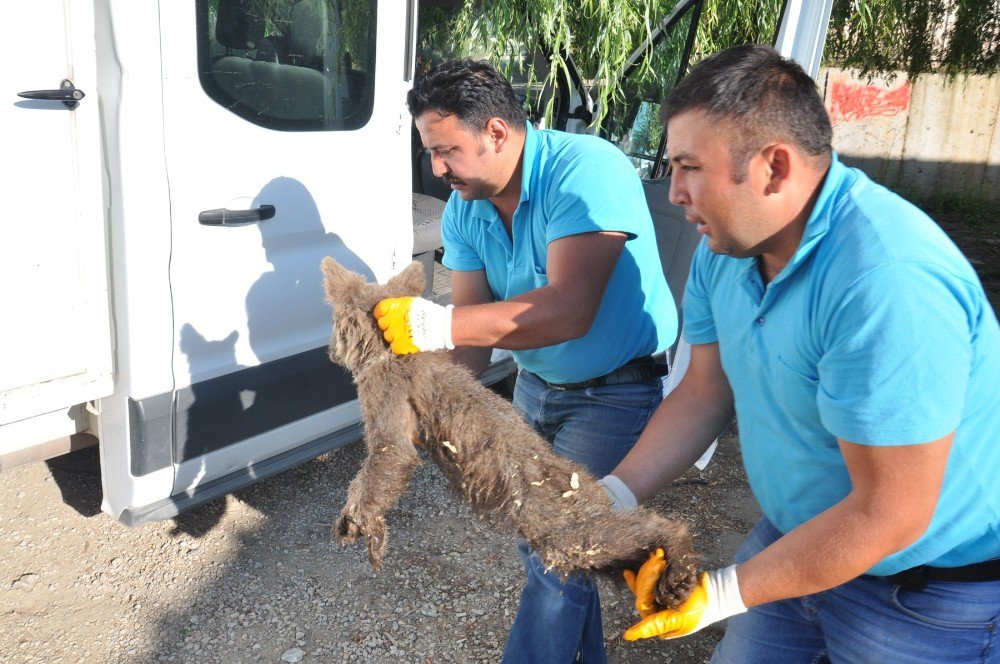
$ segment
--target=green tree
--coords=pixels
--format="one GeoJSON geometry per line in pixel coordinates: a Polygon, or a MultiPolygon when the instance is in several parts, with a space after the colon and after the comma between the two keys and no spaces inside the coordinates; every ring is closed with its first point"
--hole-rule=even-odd
{"type": "MultiPolygon", "coordinates": [[[[609,108],[624,92],[616,77],[633,51],[675,7],[679,0],[467,0],[459,10],[427,7],[421,13],[421,48],[442,58],[459,52],[487,58],[513,78],[552,85],[566,72],[562,54],[571,55],[601,109],[609,108]],[[536,44],[552,54],[551,66],[540,72],[523,50],[536,44]]],[[[858,68],[871,75],[901,70],[914,74],[938,70],[951,74],[996,72],[1000,65],[1000,0],[835,0],[825,58],[828,64],[858,68]]],[[[691,63],[736,43],[772,43],[783,4],[782,0],[705,0],[691,63]]],[[[673,84],[684,42],[683,35],[668,47],[658,49],[629,84],[653,91],[667,91],[673,84]]]]}

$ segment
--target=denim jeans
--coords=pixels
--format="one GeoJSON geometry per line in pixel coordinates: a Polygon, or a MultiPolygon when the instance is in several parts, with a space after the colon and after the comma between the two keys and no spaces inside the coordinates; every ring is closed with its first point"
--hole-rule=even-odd
{"type": "MultiPolygon", "coordinates": [[[[557,454],[577,461],[599,478],[611,471],[632,447],[662,398],[663,379],[653,379],[645,382],[565,391],[551,389],[530,373],[522,371],[517,380],[513,403],[538,433],[551,442],[557,454]]],[[[505,664],[561,664],[578,661],[589,664],[606,662],[598,589],[593,581],[584,575],[574,575],[562,583],[556,574],[546,572],[537,554],[521,541],[519,548],[527,576],[518,611],[506,644],[503,660],[505,664]]]]}
{"type": "MultiPolygon", "coordinates": [[[[1000,663],[1000,652],[996,632],[1000,624],[1000,581],[967,582],[929,581],[926,589],[921,591],[906,590],[877,577],[862,576],[845,584],[817,594],[760,605],[729,619],[727,630],[712,659],[713,664],[784,664],[789,663],[912,664],[995,664],[1000,663]]],[[[760,521],[734,557],[737,563],[747,560],[780,537],[780,532],[765,518],[760,521]]]]}

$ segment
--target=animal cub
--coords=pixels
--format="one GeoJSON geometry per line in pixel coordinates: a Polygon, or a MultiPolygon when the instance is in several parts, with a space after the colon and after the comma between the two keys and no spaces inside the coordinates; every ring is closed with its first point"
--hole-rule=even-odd
{"type": "Polygon", "coordinates": [[[549,444],[534,432],[510,403],[483,386],[467,369],[451,361],[443,351],[396,356],[386,346],[371,311],[382,298],[421,295],[424,283],[422,266],[415,262],[385,285],[371,284],[328,257],[322,262],[327,300],[333,307],[334,330],[329,347],[329,357],[353,373],[365,427],[367,458],[348,490],[347,502],[333,530],[343,543],[365,537],[371,564],[379,570],[386,551],[387,533],[385,516],[405,490],[414,469],[421,463],[417,445],[441,467],[454,492],[495,525],[510,528],[533,547],[545,564],[562,575],[577,572],[600,574],[620,580],[624,569],[637,569],[658,546],[664,550],[668,564],[653,595],[661,608],[673,608],[686,598],[696,582],[695,558],[686,525],[645,508],[615,514],[604,491],[582,466],[554,454],[549,444]]]}

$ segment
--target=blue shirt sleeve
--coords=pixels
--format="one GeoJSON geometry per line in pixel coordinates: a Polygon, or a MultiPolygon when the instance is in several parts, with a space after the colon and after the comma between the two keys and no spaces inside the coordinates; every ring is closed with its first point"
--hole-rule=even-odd
{"type": "Polygon", "coordinates": [[[683,336],[689,344],[704,344],[718,341],[708,288],[708,271],[712,256],[707,246],[707,241],[703,238],[696,250],[692,262],[683,298],[683,336]]]}
{"type": "Polygon", "coordinates": [[[891,445],[923,443],[939,439],[955,430],[961,420],[972,355],[969,291],[966,283],[939,266],[918,262],[899,262],[878,267],[861,277],[847,290],[834,310],[828,314],[829,323],[823,344],[824,352],[818,366],[819,384],[817,404],[823,426],[839,438],[858,444],[891,445]]]}
{"type": "Polygon", "coordinates": [[[464,271],[472,271],[486,269],[483,260],[467,236],[468,224],[463,222],[462,216],[458,211],[456,201],[457,194],[453,194],[449,200],[442,216],[442,238],[444,253],[442,264],[451,270],[464,271]]]}
{"type": "Polygon", "coordinates": [[[546,242],[550,243],[563,237],[588,232],[625,232],[631,240],[641,232],[652,228],[641,182],[627,157],[612,145],[602,145],[580,150],[558,165],[558,171],[553,174],[549,190],[545,194],[546,215],[549,220],[546,227],[546,242]],[[643,229],[642,222],[645,218],[648,229],[643,229]]]}

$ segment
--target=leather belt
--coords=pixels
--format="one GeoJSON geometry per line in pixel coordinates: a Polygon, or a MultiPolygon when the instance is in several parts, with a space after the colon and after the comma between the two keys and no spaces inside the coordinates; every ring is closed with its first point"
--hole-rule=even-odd
{"type": "Polygon", "coordinates": [[[573,390],[640,382],[668,375],[669,370],[664,352],[653,355],[635,358],[612,372],[585,381],[573,383],[554,383],[547,381],[536,374],[532,373],[534,377],[551,389],[560,390],[573,390]]]}
{"type": "Polygon", "coordinates": [[[919,566],[912,568],[888,576],[876,577],[898,585],[907,590],[924,590],[928,580],[935,580],[965,582],[988,581],[995,581],[1000,580],[1000,558],[958,567],[945,568],[941,567],[919,566]]]}

